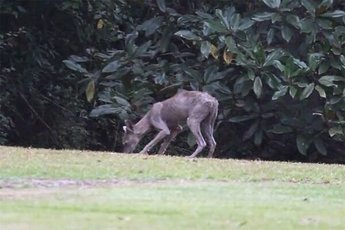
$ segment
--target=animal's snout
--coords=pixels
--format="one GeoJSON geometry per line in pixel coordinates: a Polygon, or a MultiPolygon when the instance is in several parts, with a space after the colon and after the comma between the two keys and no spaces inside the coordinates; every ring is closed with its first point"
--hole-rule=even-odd
{"type": "Polygon", "coordinates": [[[132,153],[134,149],[133,148],[131,145],[127,144],[126,143],[123,147],[123,148],[122,152],[125,153],[132,153]]]}

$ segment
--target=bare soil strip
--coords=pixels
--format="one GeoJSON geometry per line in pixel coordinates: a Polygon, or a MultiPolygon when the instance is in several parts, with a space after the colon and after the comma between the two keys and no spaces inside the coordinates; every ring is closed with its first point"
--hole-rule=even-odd
{"type": "Polygon", "coordinates": [[[6,180],[0,180],[0,197],[3,190],[35,189],[44,188],[69,188],[67,187],[76,188],[74,187],[83,188],[106,187],[131,186],[146,186],[169,185],[190,185],[201,184],[216,183],[220,184],[229,183],[233,183],[237,181],[219,181],[197,180],[183,180],[185,179],[178,180],[174,179],[170,180],[135,180],[113,179],[91,180],[62,179],[10,179],[6,180]]]}
{"type": "Polygon", "coordinates": [[[186,186],[191,185],[198,185],[214,183],[220,184],[231,183],[235,182],[214,181],[210,181],[202,180],[198,181],[182,180],[119,180],[115,179],[97,180],[86,180],[64,179],[9,179],[7,180],[0,180],[0,200],[15,199],[22,199],[38,197],[44,197],[56,194],[62,191],[60,190],[64,188],[64,192],[68,192],[69,188],[72,191],[76,189],[80,189],[109,188],[137,186],[158,186],[181,185],[186,186]]]}

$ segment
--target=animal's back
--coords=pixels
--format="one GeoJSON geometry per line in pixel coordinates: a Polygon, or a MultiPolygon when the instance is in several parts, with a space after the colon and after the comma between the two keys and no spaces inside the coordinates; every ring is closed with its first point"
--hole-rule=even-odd
{"type": "Polygon", "coordinates": [[[163,105],[161,113],[162,119],[167,122],[170,126],[174,126],[179,124],[187,119],[187,118],[193,111],[196,106],[207,105],[211,109],[215,107],[218,108],[218,101],[212,96],[205,92],[195,91],[179,90],[174,96],[166,100],[161,102],[163,105]]]}

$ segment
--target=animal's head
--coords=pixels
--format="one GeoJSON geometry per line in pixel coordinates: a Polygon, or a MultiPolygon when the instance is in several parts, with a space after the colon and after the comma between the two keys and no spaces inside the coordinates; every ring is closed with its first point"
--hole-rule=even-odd
{"type": "Polygon", "coordinates": [[[134,127],[133,123],[127,120],[125,122],[125,126],[123,126],[123,129],[124,133],[122,141],[123,147],[123,152],[127,153],[131,153],[133,152],[140,141],[141,139],[141,135],[134,130],[134,127]]]}

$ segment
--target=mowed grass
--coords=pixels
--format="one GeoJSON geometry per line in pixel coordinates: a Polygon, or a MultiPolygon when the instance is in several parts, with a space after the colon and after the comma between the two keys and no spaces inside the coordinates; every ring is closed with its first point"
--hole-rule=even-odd
{"type": "Polygon", "coordinates": [[[138,155],[116,154],[68,150],[64,151],[6,147],[0,147],[0,229],[214,229],[345,229],[345,167],[341,165],[307,164],[296,163],[207,159],[198,158],[195,162],[182,157],[156,156],[145,157],[138,155]]]}

